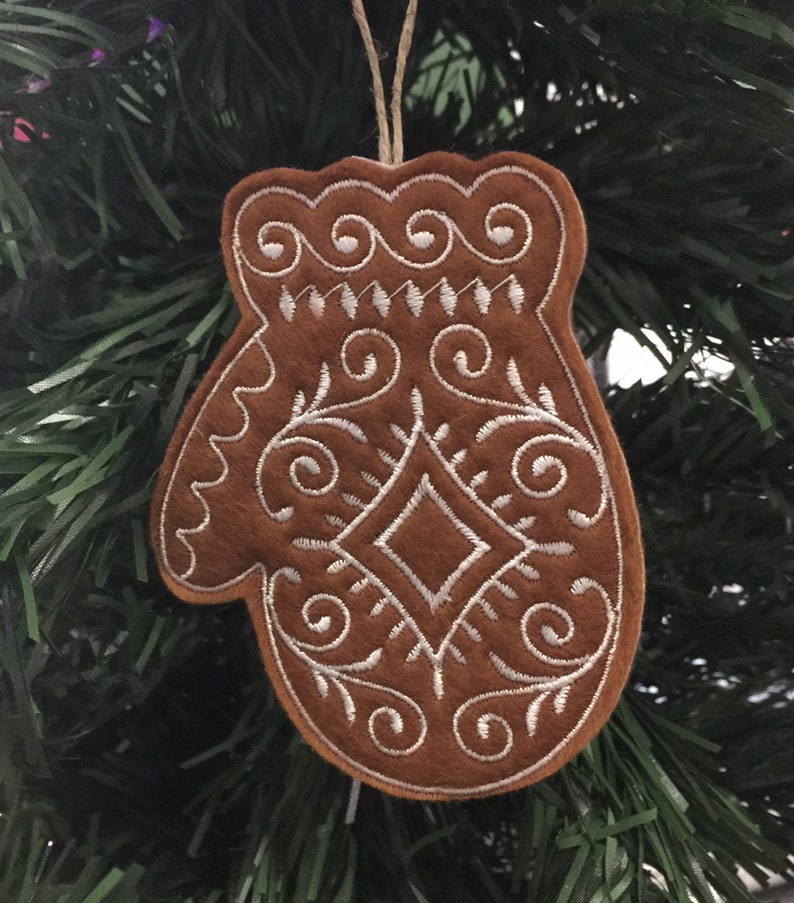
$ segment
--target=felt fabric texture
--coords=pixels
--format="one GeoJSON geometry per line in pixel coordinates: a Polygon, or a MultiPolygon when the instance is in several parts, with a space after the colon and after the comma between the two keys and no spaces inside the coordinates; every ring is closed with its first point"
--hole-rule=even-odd
{"type": "Polygon", "coordinates": [[[433,153],[396,167],[350,158],[316,173],[277,168],[247,177],[230,192],[224,210],[222,247],[242,321],[185,409],[162,467],[152,510],[152,538],[162,575],[173,592],[187,601],[209,603],[245,598],[269,676],[293,721],[316,750],[353,776],[390,793],[418,799],[462,799],[513,790],[549,775],[581,750],[607,720],[627,679],[639,634],[644,592],[643,551],[629,476],[605,408],[573,335],[570,305],[586,252],[585,225],[575,194],[561,172],[526,154],[500,153],[475,162],[447,153],[433,153]]]}

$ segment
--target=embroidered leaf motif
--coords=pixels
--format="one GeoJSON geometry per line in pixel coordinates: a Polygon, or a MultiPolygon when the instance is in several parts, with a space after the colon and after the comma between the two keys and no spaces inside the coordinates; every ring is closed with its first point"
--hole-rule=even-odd
{"type": "Polygon", "coordinates": [[[540,574],[537,569],[525,563],[516,564],[516,570],[529,581],[536,581],[540,579],[540,574]]]}
{"type": "Polygon", "coordinates": [[[350,319],[354,319],[358,304],[358,300],[348,284],[344,283],[340,300],[340,303],[343,309],[350,319]]]}
{"type": "Polygon", "coordinates": [[[376,283],[373,293],[372,301],[374,306],[380,315],[385,318],[388,314],[391,305],[391,301],[388,295],[380,285],[376,283]]]}
{"type": "Polygon", "coordinates": [[[367,471],[361,471],[361,476],[364,481],[365,482],[376,490],[381,490],[383,483],[374,476],[374,475],[367,471]]]}
{"type": "Polygon", "coordinates": [[[341,698],[347,720],[351,724],[355,721],[356,709],[354,701],[350,693],[344,685],[341,680],[334,678],[333,683],[341,698]]]}
{"type": "Polygon", "coordinates": [[[556,714],[561,714],[564,710],[566,706],[571,688],[570,684],[568,684],[557,693],[554,700],[553,707],[556,714]]]}
{"type": "Polygon", "coordinates": [[[508,298],[513,310],[517,313],[519,313],[525,301],[525,294],[523,289],[514,276],[511,276],[508,282],[508,298]]]}
{"type": "Polygon", "coordinates": [[[325,308],[325,300],[315,287],[312,287],[309,294],[309,307],[314,315],[318,317],[323,315],[325,308]]]}
{"type": "Polygon", "coordinates": [[[538,394],[541,405],[544,409],[553,415],[557,417],[557,408],[551,391],[545,383],[541,383],[538,390],[538,394]]]}
{"type": "Polygon", "coordinates": [[[327,362],[321,363],[320,376],[317,389],[311,405],[311,410],[316,410],[324,401],[330,389],[331,382],[329,368],[327,362]]]}
{"type": "Polygon", "coordinates": [[[363,444],[368,444],[368,438],[359,425],[348,419],[339,417],[323,417],[317,419],[317,422],[336,427],[343,430],[363,444]]]}
{"type": "Polygon", "coordinates": [[[395,438],[404,445],[408,445],[409,441],[409,437],[403,429],[399,425],[392,423],[390,425],[390,429],[395,438]]]}
{"type": "Polygon", "coordinates": [[[469,483],[469,488],[474,489],[479,488],[486,480],[489,472],[486,470],[482,470],[475,474],[471,479],[469,483]]]}
{"type": "Polygon", "coordinates": [[[544,701],[545,701],[549,694],[545,693],[535,698],[529,705],[526,712],[526,724],[528,735],[533,736],[536,734],[538,726],[540,710],[544,701]]]}
{"type": "Polygon", "coordinates": [[[306,402],[305,396],[302,390],[297,390],[293,403],[291,414],[293,419],[298,417],[304,410],[306,402]]]}
{"type": "Polygon", "coordinates": [[[451,287],[446,277],[441,280],[439,296],[439,300],[445,312],[451,317],[454,313],[457,302],[457,295],[451,287]]]}
{"type": "Polygon", "coordinates": [[[279,307],[283,316],[288,322],[292,321],[295,312],[296,306],[294,299],[291,294],[287,291],[286,287],[283,287],[281,293],[279,304],[279,307]]]}
{"type": "Polygon", "coordinates": [[[424,299],[422,294],[418,287],[413,282],[409,282],[406,291],[406,302],[412,314],[417,318],[421,315],[424,304],[424,299]]]}
{"type": "Polygon", "coordinates": [[[500,581],[495,584],[501,593],[509,600],[514,601],[518,599],[518,595],[512,587],[500,581]]]}
{"type": "Polygon", "coordinates": [[[329,690],[328,682],[324,676],[317,671],[313,671],[313,675],[318,691],[323,698],[327,697],[329,690]]]}
{"type": "Polygon", "coordinates": [[[534,406],[526,391],[515,360],[512,356],[508,362],[506,370],[508,382],[518,398],[529,407],[534,406]]]}
{"type": "Polygon", "coordinates": [[[466,457],[468,453],[468,449],[462,448],[451,457],[450,462],[452,467],[456,469],[463,461],[466,457]]]}
{"type": "Polygon", "coordinates": [[[487,314],[491,303],[491,293],[482,282],[479,278],[476,281],[474,295],[475,302],[481,314],[487,314]]]}

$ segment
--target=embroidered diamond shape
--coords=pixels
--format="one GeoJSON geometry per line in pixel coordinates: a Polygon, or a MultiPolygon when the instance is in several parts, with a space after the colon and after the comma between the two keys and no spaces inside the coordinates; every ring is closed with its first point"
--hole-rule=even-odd
{"type": "Polygon", "coordinates": [[[433,612],[448,599],[455,584],[491,547],[470,527],[458,517],[433,484],[429,475],[424,473],[412,496],[398,516],[374,541],[374,545],[396,564],[427,602],[433,612]],[[416,555],[416,548],[422,549],[422,554],[416,555]]]}
{"type": "Polygon", "coordinates": [[[332,540],[323,545],[363,575],[357,586],[371,585],[380,592],[382,602],[394,606],[416,637],[418,647],[438,669],[472,608],[482,606],[491,618],[496,614],[491,603],[499,601],[492,592],[503,593],[502,579],[533,552],[536,543],[502,520],[497,512],[487,507],[472,488],[461,480],[418,419],[392,474],[366,509],[332,540]],[[420,544],[410,532],[419,531],[424,542],[420,544]]]}

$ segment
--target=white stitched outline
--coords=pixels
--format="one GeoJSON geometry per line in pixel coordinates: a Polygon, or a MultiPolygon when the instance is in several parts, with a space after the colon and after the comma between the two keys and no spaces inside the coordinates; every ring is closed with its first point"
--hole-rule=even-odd
{"type": "MultiPolygon", "coordinates": [[[[623,558],[622,536],[614,493],[605,465],[599,442],[577,384],[567,363],[543,315],[545,304],[551,295],[558,278],[567,240],[565,222],[558,202],[548,189],[547,193],[558,214],[561,230],[561,244],[556,267],[551,284],[544,298],[535,310],[536,315],[565,374],[578,408],[586,424],[590,437],[585,440],[593,451],[596,464],[601,464],[603,468],[599,473],[606,498],[602,499],[601,509],[608,507],[612,518],[612,527],[615,543],[617,566],[617,588],[614,618],[611,622],[612,632],[612,639],[601,678],[589,703],[574,727],[547,755],[525,768],[497,781],[485,783],[477,787],[432,787],[400,781],[361,764],[340,750],[316,727],[296,696],[282,664],[276,644],[276,637],[272,630],[268,633],[278,670],[284,685],[293,698],[307,725],[335,752],[338,757],[360,771],[370,775],[383,783],[411,791],[430,794],[437,793],[453,797],[495,791],[513,784],[542,767],[568,745],[588,718],[596,703],[607,679],[616,648],[617,640],[620,632],[625,564],[623,558]]],[[[548,698],[552,698],[555,712],[559,714],[565,707],[569,685],[554,693],[546,691],[535,697],[527,709],[525,726],[529,734],[533,734],[537,727],[539,713],[543,703],[548,698]]],[[[216,383],[205,401],[182,447],[169,484],[161,513],[161,546],[164,552],[164,513],[168,496],[181,462],[182,455],[211,398],[219,387],[216,383]]],[[[508,283],[508,299],[517,313],[524,304],[524,292],[519,282],[513,276],[508,283]]],[[[499,716],[489,713],[478,716],[476,729],[481,740],[486,739],[492,724],[501,724],[499,716]]],[[[256,570],[263,574],[263,594],[268,585],[261,562],[249,567],[246,572],[223,586],[210,589],[195,587],[198,591],[213,592],[233,585],[256,570]]],[[[404,729],[404,717],[393,707],[381,707],[394,734],[399,734],[399,729],[404,729]],[[397,714],[392,717],[392,711],[397,714]]],[[[540,455],[532,463],[533,476],[537,476],[535,463],[538,469],[549,470],[556,466],[556,459],[549,455],[540,455]]],[[[245,280],[241,278],[244,293],[251,304],[252,309],[257,313],[265,326],[267,321],[253,303],[245,280]]],[[[556,414],[556,410],[549,410],[550,406],[541,386],[538,395],[540,401],[539,407],[549,413],[556,414]]],[[[581,522],[576,524],[584,529],[597,519],[600,513],[590,517],[579,512],[582,516],[581,522]]],[[[219,382],[224,379],[244,351],[240,351],[224,372],[219,382]]],[[[535,577],[526,579],[537,579],[537,574],[531,566],[522,562],[519,567],[530,573],[534,572],[535,577]]],[[[523,687],[505,691],[511,695],[527,692],[523,687]]],[[[501,406],[498,399],[481,399],[489,405],[501,406]]],[[[578,581],[581,590],[590,578],[583,578],[578,581]]],[[[235,251],[234,258],[239,271],[241,259],[235,251]]],[[[492,429],[497,429],[508,422],[505,418],[501,419],[505,422],[492,425],[492,429]]],[[[379,300],[388,313],[388,306],[381,295],[379,300]]],[[[340,252],[351,253],[356,250],[349,246],[349,251],[339,247],[340,252]]],[[[380,456],[386,462],[389,456],[378,450],[380,456]]],[[[547,422],[544,418],[534,416],[533,420],[547,422]]],[[[605,649],[608,641],[606,637],[600,645],[605,649]]],[[[503,727],[512,730],[503,718],[503,727]]],[[[525,529],[532,524],[522,527],[518,527],[519,522],[515,525],[519,529],[525,529]]],[[[494,243],[499,244],[499,240],[492,236],[494,243]]],[[[349,706],[345,702],[345,711],[349,712],[349,706]]],[[[403,749],[394,754],[404,754],[403,749]]],[[[419,238],[420,244],[427,239],[419,238]]],[[[505,234],[505,243],[510,243],[505,234]]],[[[378,688],[389,692],[389,688],[378,688]]],[[[588,455],[589,449],[582,448],[588,455]]],[[[167,560],[164,554],[163,559],[167,565],[167,560]]],[[[257,334],[261,334],[264,329],[260,329],[257,334]]],[[[267,621],[272,627],[272,619],[267,621]]],[[[548,632],[544,639],[552,635],[548,632]]],[[[562,637],[558,636],[558,640],[562,643],[562,637]]],[[[445,302],[449,304],[448,294],[445,302]]],[[[526,408],[522,412],[526,417],[526,408]]],[[[481,606],[485,610],[484,600],[481,606]]],[[[513,414],[520,413],[514,409],[513,414]]],[[[532,175],[523,171],[526,176],[532,175]]],[[[363,680],[358,683],[367,684],[363,680]]],[[[341,561],[343,568],[346,563],[341,561]]],[[[178,575],[172,574],[178,580],[178,575]]],[[[536,182],[541,181],[533,177],[536,182]]],[[[187,585],[187,581],[180,581],[187,585]]],[[[569,516],[575,512],[569,512],[569,516]]],[[[574,524],[576,519],[572,517],[574,524]]]]}
{"type": "Polygon", "coordinates": [[[202,490],[222,484],[228,474],[228,462],[219,447],[218,443],[232,443],[241,441],[250,427],[250,417],[247,408],[240,398],[240,394],[256,394],[267,391],[271,387],[276,375],[275,364],[260,338],[267,326],[259,327],[225,368],[204,401],[179,452],[167,485],[159,515],[158,527],[161,558],[166,569],[170,576],[188,588],[201,592],[220,591],[235,585],[247,577],[250,573],[261,570],[261,562],[257,562],[242,574],[216,587],[210,588],[193,585],[188,579],[197,566],[195,553],[187,537],[205,530],[211,521],[210,509],[202,494],[202,490]],[[265,383],[258,387],[235,387],[230,394],[234,402],[243,414],[243,425],[237,433],[227,437],[212,434],[207,441],[222,466],[221,476],[215,480],[206,482],[191,481],[190,492],[199,500],[204,512],[201,523],[194,528],[177,528],[174,535],[188,550],[190,561],[188,568],[182,573],[175,572],[169,562],[166,540],[165,523],[169,503],[185,452],[207,408],[223,383],[241,358],[254,346],[259,348],[266,360],[269,370],[265,383]]]}

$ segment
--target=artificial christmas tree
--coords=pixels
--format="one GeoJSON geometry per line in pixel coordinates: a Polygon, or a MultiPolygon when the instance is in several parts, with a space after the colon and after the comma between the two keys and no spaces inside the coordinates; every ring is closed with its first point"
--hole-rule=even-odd
{"type": "MultiPolygon", "coordinates": [[[[445,0],[421,6],[405,82],[406,159],[440,148],[478,159],[494,149],[531,152],[566,172],[585,210],[590,245],[574,315],[588,354],[602,354],[619,328],[655,350],[666,372],[656,383],[603,389],[634,480],[646,541],[649,595],[641,645],[625,698],[603,732],[558,774],[531,788],[488,800],[448,804],[399,801],[365,787],[353,825],[344,825],[350,783],[298,738],[263,679],[253,631],[236,606],[197,610],[175,601],[157,577],[144,535],[155,472],[187,398],[238,322],[217,244],[224,194],[247,173],[281,164],[314,170],[348,155],[375,155],[369,74],[346,0],[256,3],[246,0],[142,3],[68,0],[53,8],[28,2],[0,4],[1,218],[0,346],[3,351],[0,666],[3,670],[0,740],[0,899],[45,901],[460,900],[743,900],[747,896],[735,869],[784,871],[791,848],[791,565],[792,313],[792,18],[785,2],[512,4],[498,0],[445,0]],[[721,380],[702,371],[703,352],[719,354],[733,366],[721,380]]],[[[403,12],[401,4],[368,3],[374,32],[393,56],[403,12]]]]}

